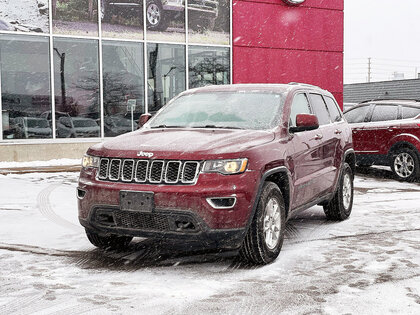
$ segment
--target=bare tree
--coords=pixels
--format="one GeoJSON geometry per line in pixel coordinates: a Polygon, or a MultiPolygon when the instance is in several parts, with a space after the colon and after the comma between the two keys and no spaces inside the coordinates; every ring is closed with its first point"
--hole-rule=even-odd
{"type": "Polygon", "coordinates": [[[57,0],[52,0],[52,14],[54,18],[56,15],[56,6],[57,0]]]}

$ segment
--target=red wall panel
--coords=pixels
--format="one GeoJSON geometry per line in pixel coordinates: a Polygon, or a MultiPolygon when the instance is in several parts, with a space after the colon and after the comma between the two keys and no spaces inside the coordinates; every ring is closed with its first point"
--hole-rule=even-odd
{"type": "Polygon", "coordinates": [[[342,105],[343,93],[343,10],[344,0],[308,0],[302,5],[294,7],[285,5],[282,0],[233,0],[233,83],[286,83],[294,81],[317,85],[332,92],[336,97],[338,102],[342,105]]]}

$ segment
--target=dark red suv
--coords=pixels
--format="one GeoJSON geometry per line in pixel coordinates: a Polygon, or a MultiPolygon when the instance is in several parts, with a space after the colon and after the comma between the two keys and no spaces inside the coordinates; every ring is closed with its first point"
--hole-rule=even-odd
{"type": "Polygon", "coordinates": [[[126,246],[134,236],[162,238],[201,242],[206,248],[238,249],[243,259],[256,264],[270,263],[278,256],[283,242],[286,221],[292,213],[318,204],[323,205],[327,217],[334,220],[344,220],[350,215],[353,201],[353,175],[355,160],[350,129],[333,97],[329,92],[313,86],[298,84],[282,85],[232,85],[206,87],[183,92],[164,107],[139,130],[91,147],[84,158],[77,191],[80,223],[85,227],[89,240],[97,247],[120,248],[126,246]]]}
{"type": "Polygon", "coordinates": [[[364,102],[346,111],[344,114],[348,122],[351,124],[358,166],[363,166],[382,165],[391,167],[396,177],[401,180],[411,181],[419,177],[420,173],[419,163],[420,153],[420,101],[390,100],[376,100],[364,102]]]}

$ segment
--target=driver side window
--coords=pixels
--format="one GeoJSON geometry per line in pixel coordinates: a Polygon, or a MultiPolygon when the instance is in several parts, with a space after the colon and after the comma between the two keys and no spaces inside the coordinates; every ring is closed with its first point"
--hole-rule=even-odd
{"type": "Polygon", "coordinates": [[[295,95],[292,103],[290,117],[289,124],[289,128],[292,127],[296,127],[296,116],[299,114],[311,114],[311,112],[306,94],[301,93],[296,95],[295,95]]]}

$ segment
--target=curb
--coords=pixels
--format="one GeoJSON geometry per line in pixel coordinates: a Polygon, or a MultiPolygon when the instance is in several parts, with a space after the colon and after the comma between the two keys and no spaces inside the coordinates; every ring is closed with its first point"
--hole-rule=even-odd
{"type": "Polygon", "coordinates": [[[16,174],[37,173],[44,173],[65,172],[78,172],[82,169],[80,165],[64,165],[62,166],[45,166],[27,167],[5,168],[0,169],[0,175],[16,174]]]}

